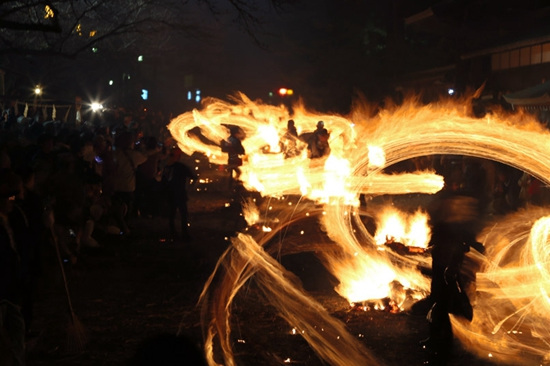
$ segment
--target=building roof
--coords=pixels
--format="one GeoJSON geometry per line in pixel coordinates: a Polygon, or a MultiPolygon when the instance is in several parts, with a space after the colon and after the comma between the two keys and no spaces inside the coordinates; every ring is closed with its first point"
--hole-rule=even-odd
{"type": "Polygon", "coordinates": [[[550,81],[542,83],[522,90],[516,92],[507,94],[503,96],[506,101],[511,104],[519,106],[550,105],[550,81]]]}

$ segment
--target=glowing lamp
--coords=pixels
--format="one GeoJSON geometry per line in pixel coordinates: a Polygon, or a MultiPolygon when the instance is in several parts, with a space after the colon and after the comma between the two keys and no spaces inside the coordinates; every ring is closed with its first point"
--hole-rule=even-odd
{"type": "Polygon", "coordinates": [[[40,95],[42,92],[42,90],[40,86],[36,86],[34,90],[35,95],[40,95]]]}
{"type": "Polygon", "coordinates": [[[95,102],[91,103],[91,108],[93,112],[96,112],[102,109],[103,109],[103,105],[99,103],[95,102]]]}
{"type": "Polygon", "coordinates": [[[281,96],[285,96],[287,93],[287,89],[285,88],[280,88],[279,91],[278,91],[281,96]]]}

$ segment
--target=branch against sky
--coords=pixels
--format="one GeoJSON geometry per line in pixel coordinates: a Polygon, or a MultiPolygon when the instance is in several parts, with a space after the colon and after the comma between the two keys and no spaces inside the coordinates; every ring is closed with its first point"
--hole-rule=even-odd
{"type": "Polygon", "coordinates": [[[81,53],[94,47],[109,47],[117,51],[134,48],[149,49],[153,52],[174,46],[181,37],[197,39],[206,39],[210,36],[204,18],[204,8],[210,11],[210,21],[229,20],[254,38],[261,25],[262,12],[268,6],[279,10],[283,4],[293,0],[262,0],[256,1],[234,0],[126,0],[122,1],[102,0],[33,0],[12,1],[0,1],[0,53],[7,54],[48,55],[57,55],[73,58],[81,53]]]}

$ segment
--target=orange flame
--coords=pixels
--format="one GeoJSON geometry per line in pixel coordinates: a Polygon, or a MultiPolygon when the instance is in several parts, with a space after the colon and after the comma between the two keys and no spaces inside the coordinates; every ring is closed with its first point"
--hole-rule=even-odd
{"type": "MultiPolygon", "coordinates": [[[[410,193],[432,194],[443,188],[443,178],[430,171],[389,175],[382,173],[385,168],[412,158],[438,154],[466,155],[497,161],[522,170],[546,183],[550,184],[550,132],[527,114],[506,115],[495,112],[482,118],[471,118],[462,101],[421,106],[411,99],[373,115],[359,105],[351,114],[353,121],[345,117],[312,113],[297,105],[292,116],[301,131],[313,131],[318,120],[323,120],[330,132],[331,155],[326,159],[314,161],[307,159],[303,143],[299,144],[300,154],[286,159],[278,149],[287,121],[291,116],[285,108],[252,102],[240,93],[231,103],[213,99],[206,101],[203,109],[183,114],[172,121],[169,130],[185,153],[201,152],[214,163],[224,164],[226,159],[217,144],[228,135],[227,124],[240,126],[247,136],[243,143],[247,153],[241,178],[245,187],[269,197],[296,195],[310,199],[279,213],[280,224],[272,230],[260,231],[254,239],[240,234],[220,260],[214,273],[223,272],[223,277],[215,288],[212,279],[206,283],[201,299],[211,296],[204,304],[209,315],[206,341],[211,365],[215,365],[212,342],[218,341],[226,365],[235,365],[229,326],[231,303],[235,295],[251,276],[257,276],[259,286],[292,326],[305,331],[303,335],[324,361],[334,365],[378,363],[353,337],[346,336],[346,330],[300,289],[286,280],[290,275],[266,254],[282,253],[284,246],[274,249],[269,240],[293,223],[307,217],[318,216],[323,230],[336,246],[331,251],[320,252],[328,268],[340,281],[338,291],[353,300],[385,297],[395,280],[424,294],[429,288],[429,280],[418,272],[418,265],[429,266],[424,256],[405,257],[388,250],[382,251],[361,219],[360,196],[399,195],[410,193]],[[331,336],[316,333],[314,324],[319,321],[319,313],[323,322],[331,323],[331,336]],[[302,314],[305,309],[316,309],[312,313],[302,314]],[[333,347],[335,338],[343,340],[333,347]]],[[[503,225],[495,224],[488,228],[484,240],[487,251],[484,257],[472,250],[468,258],[479,265],[473,323],[465,323],[453,318],[453,325],[461,342],[473,351],[506,362],[517,362],[520,357],[530,357],[549,362],[550,330],[547,326],[549,298],[548,220],[529,211],[511,218],[503,225]]],[[[426,236],[424,225],[404,221],[404,234],[385,234],[417,237],[417,227],[426,236]]],[[[318,251],[319,245],[303,240],[300,250],[318,251]]],[[[426,241],[413,239],[414,246],[426,241]]]]}

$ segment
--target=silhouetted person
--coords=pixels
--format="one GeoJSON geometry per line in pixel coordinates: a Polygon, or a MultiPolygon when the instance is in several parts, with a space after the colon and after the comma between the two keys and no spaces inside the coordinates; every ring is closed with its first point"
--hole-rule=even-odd
{"type": "Polygon", "coordinates": [[[162,174],[162,184],[166,194],[168,209],[168,214],[170,235],[170,239],[174,240],[178,239],[175,220],[177,212],[179,210],[181,226],[182,239],[186,241],[191,239],[188,229],[188,208],[187,203],[188,199],[187,190],[187,183],[191,180],[196,181],[197,177],[189,167],[180,161],[183,152],[177,147],[175,147],[170,150],[167,162],[162,174]]]}
{"type": "Polygon", "coordinates": [[[243,157],[245,154],[245,150],[242,144],[242,140],[243,140],[245,136],[244,131],[240,128],[235,126],[230,128],[230,135],[227,140],[225,148],[222,147],[228,155],[228,163],[227,163],[229,171],[231,186],[233,183],[233,178],[238,180],[241,174],[241,170],[240,168],[243,164],[243,157]],[[233,171],[236,174],[233,177],[233,171]]]}
{"type": "Polygon", "coordinates": [[[137,208],[141,216],[154,216],[158,215],[158,180],[160,173],[160,163],[165,157],[160,146],[159,145],[156,138],[152,136],[149,136],[143,139],[144,152],[147,157],[147,160],[137,168],[136,183],[136,202],[137,208]]]}
{"type": "Polygon", "coordinates": [[[308,144],[308,148],[309,158],[313,159],[325,157],[329,155],[331,150],[328,140],[330,136],[327,129],[324,126],[324,122],[320,120],[317,124],[317,127],[310,138],[308,144]]]}
{"type": "Polygon", "coordinates": [[[287,129],[285,133],[282,137],[281,146],[282,144],[282,150],[284,154],[285,158],[290,158],[299,155],[300,152],[298,148],[298,133],[295,124],[294,120],[290,119],[287,123],[287,129]]]}
{"type": "Polygon", "coordinates": [[[21,309],[22,296],[21,291],[21,257],[18,251],[16,239],[9,221],[8,216],[12,210],[15,197],[18,193],[12,171],[8,169],[1,169],[0,174],[0,365],[25,365],[25,324],[21,309]]]}
{"type": "Polygon", "coordinates": [[[123,131],[116,134],[115,141],[114,160],[116,167],[114,173],[114,184],[113,205],[118,208],[116,210],[117,221],[122,232],[127,234],[131,231],[128,226],[128,220],[133,214],[133,208],[135,197],[137,167],[146,161],[147,157],[139,151],[134,150],[134,137],[131,132],[123,131]]]}
{"type": "Polygon", "coordinates": [[[471,321],[473,316],[471,304],[465,292],[465,288],[460,272],[465,255],[473,245],[481,250],[481,244],[476,241],[474,231],[474,223],[477,218],[477,200],[472,197],[464,196],[451,192],[443,192],[443,196],[432,215],[432,235],[429,245],[431,249],[432,261],[432,276],[430,300],[432,305],[427,317],[429,322],[430,338],[425,342],[430,352],[430,364],[437,365],[445,365],[450,357],[453,341],[453,334],[449,314],[451,313],[471,321]]]}

